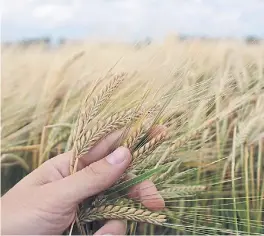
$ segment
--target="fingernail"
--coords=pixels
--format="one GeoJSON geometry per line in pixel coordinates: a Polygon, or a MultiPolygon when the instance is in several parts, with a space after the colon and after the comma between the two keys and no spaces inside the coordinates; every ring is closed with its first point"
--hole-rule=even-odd
{"type": "Polygon", "coordinates": [[[116,149],[116,150],[106,157],[106,159],[110,164],[114,164],[113,165],[122,163],[127,157],[128,159],[129,153],[128,149],[123,147],[120,147],[116,149]]]}

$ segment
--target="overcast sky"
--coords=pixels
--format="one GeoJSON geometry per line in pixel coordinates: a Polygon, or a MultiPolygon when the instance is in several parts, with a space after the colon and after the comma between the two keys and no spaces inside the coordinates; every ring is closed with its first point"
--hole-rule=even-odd
{"type": "Polygon", "coordinates": [[[127,40],[135,40],[142,39],[148,36],[159,39],[171,33],[175,33],[193,35],[203,35],[215,37],[243,37],[247,35],[252,35],[260,37],[264,37],[264,0],[4,0],[2,8],[2,40],[13,40],[32,37],[50,36],[56,39],[60,37],[81,38],[86,37],[107,38],[112,37],[127,40]]]}

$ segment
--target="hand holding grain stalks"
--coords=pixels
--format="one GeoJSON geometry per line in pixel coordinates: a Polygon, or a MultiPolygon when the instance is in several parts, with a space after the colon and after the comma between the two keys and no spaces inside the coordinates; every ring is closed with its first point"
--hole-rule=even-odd
{"type": "MultiPolygon", "coordinates": [[[[121,147],[109,154],[109,149],[117,137],[120,133],[116,132],[108,136],[90,150],[89,154],[81,158],[79,162],[78,171],[74,174],[70,176],[69,167],[71,152],[60,155],[46,162],[22,180],[13,188],[2,197],[2,212],[5,217],[2,220],[2,232],[5,234],[61,234],[70,225],[74,218],[76,213],[77,205],[84,200],[110,187],[123,173],[128,166],[131,160],[131,155],[128,149],[121,147]],[[15,201],[18,194],[20,196],[19,201],[15,201]]],[[[122,221],[113,220],[107,222],[98,232],[98,234],[125,234],[126,228],[122,221]]],[[[153,186],[148,192],[153,195],[158,194],[157,189],[153,186]]],[[[159,201],[155,201],[156,207],[164,204],[161,197],[159,201]]],[[[144,187],[133,196],[135,198],[139,193],[144,196],[144,187]]],[[[151,206],[151,200],[144,203],[151,206]]],[[[118,217],[122,219],[126,219],[126,217],[118,217]]],[[[142,187],[138,184],[138,188],[142,187]]]]}

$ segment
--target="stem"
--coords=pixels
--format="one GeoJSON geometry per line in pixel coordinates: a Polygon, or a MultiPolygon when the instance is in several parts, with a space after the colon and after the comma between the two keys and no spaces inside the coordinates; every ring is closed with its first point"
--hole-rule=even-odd
{"type": "Polygon", "coordinates": [[[248,159],[249,157],[248,148],[245,144],[244,149],[244,154],[245,152],[244,159],[244,165],[245,181],[246,198],[247,215],[247,229],[249,236],[250,234],[250,214],[249,197],[249,185],[248,187],[249,182],[248,177],[248,159]]]}
{"type": "Polygon", "coordinates": [[[235,181],[235,168],[236,146],[236,127],[237,129],[236,125],[234,128],[233,137],[232,154],[232,173],[231,171],[232,177],[232,194],[234,210],[233,212],[234,216],[235,224],[236,234],[239,235],[238,232],[237,212],[236,199],[235,181]]]}

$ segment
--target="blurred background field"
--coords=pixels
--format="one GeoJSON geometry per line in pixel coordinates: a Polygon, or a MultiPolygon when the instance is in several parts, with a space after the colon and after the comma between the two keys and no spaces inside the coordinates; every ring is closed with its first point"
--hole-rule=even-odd
{"type": "Polygon", "coordinates": [[[162,42],[144,42],[135,44],[91,41],[66,42],[56,47],[51,47],[44,44],[35,43],[28,45],[2,45],[2,97],[1,172],[2,182],[1,189],[3,194],[19,180],[48,158],[65,151],[72,126],[76,119],[82,99],[97,79],[106,80],[110,74],[125,72],[131,77],[123,86],[118,100],[112,100],[112,111],[114,112],[132,102],[134,97],[138,97],[143,94],[147,86],[154,89],[158,94],[174,85],[175,93],[168,109],[184,114],[184,121],[177,118],[173,122],[182,122],[180,127],[172,129],[173,137],[177,138],[191,130],[198,128],[207,119],[205,113],[219,115],[213,126],[202,131],[200,136],[194,138],[177,152],[172,154],[184,163],[184,169],[199,168],[209,165],[208,169],[195,173],[195,183],[200,184],[211,181],[217,183],[217,188],[206,194],[191,200],[187,198],[174,202],[175,223],[187,226],[184,231],[146,227],[140,233],[191,233],[196,234],[210,232],[220,233],[219,229],[227,229],[226,233],[233,233],[237,232],[263,234],[264,206],[264,70],[264,43],[254,41],[189,39],[183,40],[171,35],[162,42]],[[215,167],[214,163],[221,160],[222,165],[215,167]],[[205,105],[210,100],[210,106],[205,105]]]}

